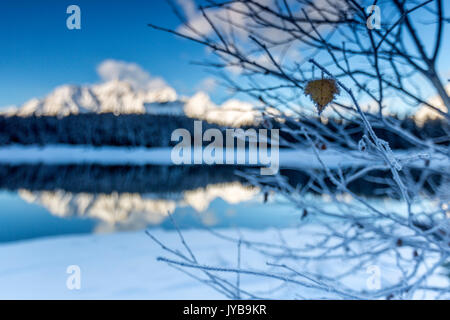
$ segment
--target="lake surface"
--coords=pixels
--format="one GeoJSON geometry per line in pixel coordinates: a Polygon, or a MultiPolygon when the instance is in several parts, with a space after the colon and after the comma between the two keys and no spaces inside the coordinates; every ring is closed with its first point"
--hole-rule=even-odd
{"type": "Polygon", "coordinates": [[[173,229],[174,225],[168,215],[170,213],[180,228],[218,228],[237,227],[261,229],[271,227],[291,227],[299,223],[299,212],[292,205],[274,193],[267,193],[260,188],[252,186],[236,174],[241,168],[221,166],[212,167],[198,166],[109,166],[89,164],[79,165],[47,165],[43,164],[23,165],[3,165],[0,169],[0,242],[7,242],[60,235],[103,232],[116,232],[158,227],[173,229]]]}
{"type": "MultiPolygon", "coordinates": [[[[295,227],[300,223],[302,212],[276,192],[270,183],[253,186],[241,175],[260,169],[254,168],[221,165],[211,166],[196,165],[186,166],[146,164],[148,165],[110,165],[94,163],[62,164],[29,163],[13,164],[1,163],[0,168],[0,243],[60,235],[73,234],[143,230],[157,227],[167,229],[174,229],[173,219],[181,229],[198,228],[246,228],[255,229],[295,227]]],[[[358,178],[348,186],[354,193],[379,199],[383,197],[383,186],[358,178]]],[[[297,170],[282,169],[279,174],[294,188],[305,185],[315,172],[297,170]]],[[[399,205],[394,199],[390,199],[390,206],[399,205]]]]}

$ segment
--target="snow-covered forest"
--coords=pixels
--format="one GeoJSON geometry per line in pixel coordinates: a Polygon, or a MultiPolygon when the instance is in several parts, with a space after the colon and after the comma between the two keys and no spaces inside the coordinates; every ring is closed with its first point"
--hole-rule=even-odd
{"type": "MultiPolygon", "coordinates": [[[[170,141],[171,133],[178,128],[185,128],[193,135],[194,122],[195,118],[179,115],[126,114],[116,115],[109,113],[100,114],[94,113],[77,114],[63,117],[51,116],[0,116],[0,145],[22,144],[27,145],[65,144],[103,146],[101,145],[124,146],[162,147],[175,145],[177,141],[170,141]]],[[[431,140],[436,139],[438,145],[448,145],[449,141],[443,138],[448,130],[448,123],[440,119],[430,119],[419,125],[414,119],[407,118],[399,122],[399,126],[405,129],[418,139],[431,140]]],[[[357,143],[365,132],[358,123],[347,123],[336,120],[330,120],[322,124],[319,119],[309,118],[302,121],[313,127],[323,126],[327,130],[323,134],[323,145],[336,143],[335,135],[340,129],[350,133],[348,138],[357,143]]],[[[392,149],[403,149],[414,148],[415,144],[395,132],[385,129],[382,125],[373,129],[379,137],[388,142],[392,149]]],[[[291,135],[286,129],[280,132],[285,141],[296,144],[300,147],[307,138],[303,137],[300,141],[291,135]]],[[[224,132],[227,127],[216,125],[218,124],[204,122],[204,130],[211,128],[217,128],[224,132]]],[[[295,119],[288,119],[284,126],[295,129],[296,123],[295,119]]],[[[271,128],[282,128],[277,120],[272,119],[271,128]]],[[[241,127],[245,130],[249,128],[264,128],[260,125],[241,127]]],[[[390,121],[398,121],[393,117],[390,121]]]]}

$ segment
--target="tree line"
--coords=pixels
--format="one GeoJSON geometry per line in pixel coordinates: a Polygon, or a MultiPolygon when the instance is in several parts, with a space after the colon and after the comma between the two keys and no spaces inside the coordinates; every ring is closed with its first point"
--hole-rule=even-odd
{"type": "MultiPolygon", "coordinates": [[[[61,118],[54,116],[34,116],[24,117],[14,116],[8,117],[0,115],[0,145],[22,144],[27,145],[66,144],[77,145],[112,146],[168,147],[175,145],[178,141],[171,141],[171,133],[178,128],[186,128],[192,135],[194,131],[194,119],[184,116],[138,114],[115,115],[111,113],[99,114],[92,113],[65,116],[61,118]]],[[[426,121],[422,126],[418,126],[414,120],[409,117],[401,121],[401,126],[413,135],[423,140],[429,139],[439,144],[448,145],[449,135],[448,123],[439,119],[426,121]]],[[[364,133],[364,129],[356,122],[342,123],[336,120],[330,120],[325,123],[318,124],[317,119],[303,119],[304,124],[321,131],[325,141],[335,142],[335,134],[338,129],[348,132],[353,141],[359,141],[364,133]]],[[[391,130],[385,128],[381,125],[374,128],[377,135],[384,140],[394,149],[403,149],[414,148],[413,144],[391,130]]],[[[288,120],[282,125],[275,120],[271,120],[270,127],[280,129],[281,140],[298,143],[285,128],[284,126],[295,128],[294,120],[288,120]]],[[[227,128],[221,126],[204,122],[203,129],[216,128],[223,131],[227,128]]],[[[244,131],[250,127],[243,127],[244,131]]],[[[258,125],[255,129],[262,128],[258,125]]]]}

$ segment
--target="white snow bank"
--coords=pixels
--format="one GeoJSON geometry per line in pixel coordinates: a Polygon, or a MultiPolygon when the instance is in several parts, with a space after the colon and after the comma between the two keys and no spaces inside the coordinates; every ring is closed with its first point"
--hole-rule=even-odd
{"type": "MultiPolygon", "coordinates": [[[[143,165],[147,164],[160,165],[172,165],[171,154],[172,148],[119,147],[111,146],[96,147],[83,145],[58,145],[36,146],[13,145],[0,147],[0,163],[20,163],[72,164],[95,163],[107,165],[118,165],[122,164],[143,165]]],[[[383,164],[381,160],[375,162],[366,155],[349,151],[325,150],[319,152],[320,157],[324,164],[331,168],[355,166],[360,166],[370,164],[383,164]]],[[[305,168],[322,168],[322,166],[311,149],[301,149],[293,150],[281,149],[279,152],[279,159],[280,167],[305,168]]],[[[431,159],[430,166],[434,167],[449,166],[448,158],[435,154],[431,159]]],[[[400,159],[407,159],[414,158],[415,151],[413,150],[394,152],[395,156],[400,159]]],[[[245,153],[248,157],[250,150],[238,150],[235,154],[235,160],[238,153],[245,153]]],[[[423,163],[421,159],[414,160],[423,163]]]]}
{"type": "Polygon", "coordinates": [[[107,165],[122,164],[134,164],[138,165],[149,164],[169,164],[171,148],[150,148],[138,147],[134,148],[118,147],[96,147],[80,145],[50,145],[42,147],[38,146],[27,146],[15,145],[0,148],[0,163],[38,163],[43,162],[47,164],[66,164],[89,163],[99,163],[107,165]]]}
{"type": "MultiPolygon", "coordinates": [[[[142,231],[133,233],[101,234],[42,239],[10,244],[0,245],[0,299],[223,299],[224,296],[207,286],[162,262],[156,260],[157,256],[166,254],[142,231]],[[65,270],[71,265],[78,265],[81,270],[81,290],[69,290],[66,286],[68,275],[65,270]]],[[[201,261],[216,265],[225,265],[236,260],[236,247],[212,235],[207,231],[183,231],[183,235],[201,261]]],[[[156,230],[151,233],[169,246],[178,248],[182,250],[177,233],[173,231],[156,230]]],[[[274,282],[268,281],[246,282],[243,278],[243,283],[254,288],[270,289],[274,282]]],[[[264,239],[274,232],[268,231],[251,231],[264,239]]],[[[227,233],[236,236],[236,231],[227,233]]]]}
{"type": "MultiPolygon", "coordinates": [[[[207,285],[157,260],[158,256],[181,260],[164,251],[149,237],[141,231],[133,233],[100,234],[43,239],[0,245],[0,299],[221,299],[225,297],[207,285]],[[66,273],[68,266],[77,265],[81,271],[81,288],[77,290],[69,290],[66,285],[67,280],[70,275],[66,273]]],[[[205,230],[183,230],[183,236],[200,265],[237,268],[237,247],[236,243],[226,241],[205,230]]],[[[280,281],[271,278],[242,274],[240,279],[241,289],[261,297],[268,297],[276,299],[294,299],[341,298],[334,293],[293,285],[280,286],[280,281]]],[[[272,244],[279,244],[284,241],[292,248],[318,243],[320,236],[320,226],[310,225],[306,228],[277,230],[269,229],[260,231],[243,229],[238,230],[225,229],[219,232],[226,236],[237,238],[241,235],[244,239],[272,244]]],[[[305,261],[309,267],[301,263],[297,267],[303,272],[311,272],[325,275],[332,278],[334,274],[343,272],[358,265],[359,261],[313,259],[305,261]]],[[[241,269],[269,271],[274,269],[265,263],[270,262],[284,262],[263,255],[242,245],[241,250],[241,269]]],[[[395,267],[395,255],[378,260],[377,264],[381,271],[381,285],[385,288],[391,286],[399,274],[395,267]]],[[[150,232],[166,246],[188,255],[181,243],[176,231],[165,231],[158,229],[150,232]]],[[[366,288],[368,275],[364,265],[348,275],[347,287],[358,291],[366,288]]],[[[435,275],[427,280],[427,285],[445,287],[448,283],[449,279],[443,275],[435,275]]],[[[226,278],[231,283],[236,283],[235,273],[219,272],[219,276],[226,278]]],[[[421,294],[415,298],[434,298],[421,294]]],[[[196,276],[206,277],[200,273],[193,271],[196,276]]],[[[310,250],[311,255],[318,254],[314,250],[310,250]]],[[[192,268],[184,271],[193,272],[192,268]]]]}

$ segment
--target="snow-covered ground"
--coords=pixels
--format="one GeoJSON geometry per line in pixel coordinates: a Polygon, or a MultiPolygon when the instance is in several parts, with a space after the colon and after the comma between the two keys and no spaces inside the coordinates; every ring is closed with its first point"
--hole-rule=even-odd
{"type": "MultiPolygon", "coordinates": [[[[173,164],[171,157],[172,148],[119,147],[110,146],[98,147],[79,145],[58,145],[36,146],[13,145],[0,147],[0,163],[29,163],[66,164],[95,163],[107,165],[125,164],[142,165],[148,164],[161,165],[169,165],[173,164]]],[[[331,168],[365,165],[369,163],[373,163],[373,159],[359,152],[331,150],[325,150],[319,152],[320,157],[324,164],[331,168]]],[[[279,167],[309,168],[323,168],[317,157],[311,149],[297,150],[280,149],[279,152],[279,167]]],[[[415,154],[414,150],[408,150],[395,152],[394,154],[399,160],[406,159],[411,165],[411,159],[418,161],[425,157],[430,158],[430,165],[436,167],[449,165],[447,157],[434,154],[431,159],[429,155],[419,154],[415,154]]],[[[238,150],[235,154],[235,158],[240,151],[248,156],[250,150],[238,150]]],[[[384,163],[380,158],[379,163],[384,163]]]]}
{"type": "MultiPolygon", "coordinates": [[[[185,273],[157,260],[161,256],[180,260],[164,250],[142,231],[129,233],[99,234],[42,239],[0,245],[0,299],[220,299],[227,298],[204,283],[192,278],[185,273]],[[80,268],[80,289],[68,289],[67,282],[72,275],[67,272],[68,267],[74,265],[80,268]]],[[[183,236],[200,265],[215,266],[222,268],[237,268],[237,245],[214,235],[208,230],[183,230],[183,236]]],[[[257,296],[284,299],[342,298],[330,292],[320,291],[295,285],[280,286],[281,282],[272,278],[243,274],[240,278],[240,288],[257,296]]],[[[284,241],[290,245],[312,243],[318,241],[315,235],[320,229],[313,225],[309,229],[296,229],[236,230],[228,229],[218,230],[222,235],[236,238],[241,235],[246,240],[275,244],[279,242],[282,233],[284,241]]],[[[267,262],[282,263],[249,249],[242,245],[240,270],[271,270],[267,262]]],[[[183,246],[177,231],[151,230],[151,234],[167,247],[178,250],[188,257],[190,255],[183,246]]],[[[340,272],[353,264],[347,261],[335,262],[320,259],[309,266],[308,270],[330,276],[336,272],[340,272]]],[[[369,275],[364,266],[349,276],[349,288],[360,290],[366,288],[369,275]]],[[[392,267],[392,259],[380,263],[381,286],[390,286],[396,277],[392,267]]],[[[426,282],[431,286],[441,286],[450,285],[448,277],[436,275],[426,282]]],[[[226,278],[231,283],[236,283],[236,275],[231,272],[220,272],[219,276],[226,278]]],[[[420,295],[415,298],[434,298],[420,295]]],[[[301,272],[308,271],[300,267],[301,272]]],[[[183,269],[192,273],[192,269],[183,269]]],[[[193,271],[198,276],[203,274],[193,271]]]]}
{"type": "MultiPolygon", "coordinates": [[[[16,243],[0,245],[0,299],[224,299],[223,295],[196,280],[156,259],[160,255],[165,255],[161,248],[142,231],[130,233],[100,234],[41,239],[16,243]],[[69,290],[65,284],[70,275],[65,272],[70,265],[80,266],[81,276],[81,290],[69,290]]],[[[209,264],[228,266],[236,262],[236,247],[212,235],[208,231],[183,231],[184,237],[200,260],[209,264]]],[[[182,249],[177,233],[173,231],[156,230],[151,233],[168,246],[182,249]]],[[[264,281],[244,278],[242,282],[247,288],[268,290],[276,284],[272,281],[264,281]]],[[[260,239],[274,236],[273,230],[249,232],[260,239]]],[[[235,231],[228,230],[226,234],[236,235],[235,231]]],[[[254,263],[263,262],[253,258],[254,263]]]]}

